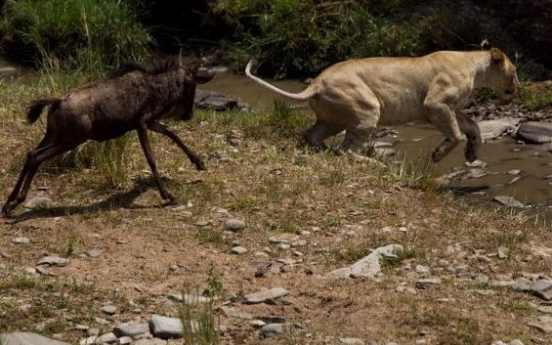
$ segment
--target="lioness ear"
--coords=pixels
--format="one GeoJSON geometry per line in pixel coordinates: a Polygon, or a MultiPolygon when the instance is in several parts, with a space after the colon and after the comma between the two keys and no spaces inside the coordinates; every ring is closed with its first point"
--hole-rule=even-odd
{"type": "Polygon", "coordinates": [[[490,50],[492,47],[490,43],[487,39],[484,39],[480,44],[481,51],[482,50],[490,50]]]}
{"type": "Polygon", "coordinates": [[[505,56],[503,52],[496,48],[491,48],[490,52],[493,62],[497,63],[501,63],[505,60],[505,56]]]}

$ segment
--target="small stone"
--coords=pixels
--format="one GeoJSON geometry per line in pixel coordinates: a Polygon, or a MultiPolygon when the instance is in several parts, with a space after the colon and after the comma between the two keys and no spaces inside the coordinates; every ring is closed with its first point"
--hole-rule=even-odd
{"type": "Polygon", "coordinates": [[[282,243],[289,244],[298,240],[299,236],[295,234],[289,233],[282,233],[269,237],[269,242],[277,244],[282,243]]]}
{"type": "Polygon", "coordinates": [[[17,237],[12,240],[12,243],[17,244],[26,244],[30,243],[30,239],[26,237],[17,237]]]}
{"type": "Polygon", "coordinates": [[[427,279],[423,279],[416,281],[415,286],[420,289],[424,289],[440,285],[441,283],[441,279],[439,278],[431,278],[427,279]]]}
{"type": "Polygon", "coordinates": [[[511,340],[510,345],[524,345],[524,344],[521,340],[517,339],[516,339],[512,341],[511,340]]]}
{"type": "Polygon", "coordinates": [[[421,265],[417,265],[416,268],[416,273],[423,275],[425,274],[429,274],[430,272],[430,268],[427,266],[421,265]]]}
{"type": "Polygon", "coordinates": [[[525,207],[525,205],[517,200],[510,196],[494,196],[493,200],[505,206],[510,207],[514,207],[521,208],[525,207]]]}
{"type": "Polygon", "coordinates": [[[131,344],[133,340],[131,337],[127,336],[123,336],[123,337],[118,338],[118,344],[120,345],[124,345],[131,344]]]}
{"type": "Polygon", "coordinates": [[[156,337],[163,339],[177,338],[181,338],[183,334],[183,326],[181,320],[177,318],[173,318],[156,315],[152,315],[149,321],[149,325],[151,333],[156,337]]]}
{"type": "Polygon", "coordinates": [[[100,310],[104,313],[108,315],[114,315],[117,311],[117,307],[112,305],[108,305],[106,306],[102,306],[100,310]]]}
{"type": "Polygon", "coordinates": [[[104,318],[95,317],[94,319],[95,323],[96,323],[100,325],[108,325],[111,323],[107,320],[103,319],[104,318]]]}
{"type": "Polygon", "coordinates": [[[56,340],[50,339],[34,333],[26,332],[15,332],[13,333],[2,334],[1,341],[0,343],[8,345],[26,345],[30,344],[35,345],[70,345],[69,343],[63,342],[56,340]]]}
{"type": "Polygon", "coordinates": [[[149,326],[147,323],[129,322],[127,323],[120,324],[113,329],[113,333],[118,337],[122,337],[126,336],[130,337],[134,337],[138,335],[149,333],[149,326]]]}
{"type": "Polygon", "coordinates": [[[246,227],[246,223],[244,221],[237,219],[230,219],[226,221],[226,229],[235,232],[240,231],[246,227]]]}
{"type": "Polygon", "coordinates": [[[270,299],[273,300],[287,295],[290,292],[284,288],[280,287],[269,289],[254,293],[244,296],[245,302],[250,304],[261,303],[266,301],[270,299]]]}
{"type": "Polygon", "coordinates": [[[94,344],[100,345],[105,344],[111,344],[116,343],[118,342],[118,338],[116,337],[114,333],[110,332],[111,333],[107,333],[100,336],[95,339],[94,344]]]}
{"type": "Polygon", "coordinates": [[[70,262],[70,260],[69,259],[53,256],[48,256],[41,258],[37,264],[38,265],[48,265],[52,266],[63,267],[67,266],[70,262]]]}
{"type": "Polygon", "coordinates": [[[517,175],[521,173],[521,170],[517,169],[511,169],[513,170],[509,170],[507,173],[510,175],[517,175]]]}
{"type": "Polygon", "coordinates": [[[241,246],[235,246],[237,247],[233,247],[231,250],[234,254],[241,255],[247,253],[247,249],[241,246]]]}
{"type": "Polygon", "coordinates": [[[249,324],[255,328],[260,328],[266,325],[266,323],[264,321],[260,320],[252,320],[249,324]]]}
{"type": "Polygon", "coordinates": [[[89,256],[91,258],[99,258],[104,252],[104,250],[97,249],[93,249],[86,252],[87,256],[89,256]]]}
{"type": "Polygon", "coordinates": [[[497,255],[499,259],[503,260],[507,258],[508,256],[508,249],[503,247],[499,247],[497,251],[497,255]]]}
{"type": "Polygon", "coordinates": [[[289,250],[291,248],[290,244],[284,243],[279,243],[278,246],[279,249],[282,250],[289,250]]]}

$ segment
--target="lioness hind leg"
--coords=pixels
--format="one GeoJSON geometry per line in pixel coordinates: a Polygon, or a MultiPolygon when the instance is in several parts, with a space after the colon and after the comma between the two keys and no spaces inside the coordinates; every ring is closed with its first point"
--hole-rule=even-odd
{"type": "Polygon", "coordinates": [[[460,131],[466,135],[467,139],[467,143],[464,152],[465,158],[470,162],[474,162],[477,158],[477,150],[481,144],[482,140],[479,126],[477,124],[472,118],[465,114],[456,111],[456,119],[457,119],[460,131]]]}
{"type": "Polygon", "coordinates": [[[305,132],[304,137],[305,140],[309,145],[318,150],[328,150],[328,146],[324,143],[324,139],[336,134],[343,130],[343,128],[336,126],[331,125],[317,120],[317,122],[305,132]]]}
{"type": "Polygon", "coordinates": [[[348,128],[347,128],[344,140],[342,146],[342,150],[338,151],[338,154],[346,155],[357,161],[364,161],[382,168],[386,167],[385,164],[374,158],[366,156],[361,154],[363,146],[372,136],[376,130],[376,126],[368,123],[362,123],[348,128]]]}

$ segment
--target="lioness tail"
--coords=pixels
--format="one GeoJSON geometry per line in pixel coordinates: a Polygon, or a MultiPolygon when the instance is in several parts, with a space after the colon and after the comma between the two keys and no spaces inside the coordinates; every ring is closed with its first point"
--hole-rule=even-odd
{"type": "Polygon", "coordinates": [[[284,91],[257,77],[252,74],[250,70],[256,63],[255,59],[251,59],[248,63],[245,69],[245,73],[248,77],[262,86],[279,94],[293,100],[300,101],[305,101],[309,99],[315,95],[316,91],[309,87],[303,91],[297,94],[284,91]]]}

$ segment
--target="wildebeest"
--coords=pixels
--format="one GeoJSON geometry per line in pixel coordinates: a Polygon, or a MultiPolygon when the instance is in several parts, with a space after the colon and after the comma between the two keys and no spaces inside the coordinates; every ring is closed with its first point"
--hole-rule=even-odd
{"type": "Polygon", "coordinates": [[[3,215],[8,216],[14,208],[25,200],[31,182],[41,163],[53,157],[73,149],[88,140],[103,141],[119,137],[132,130],[136,130],[143,150],[163,199],[174,202],[175,198],[167,191],[159,177],[148,138],[148,130],[165,135],[181,148],[198,170],[204,170],[205,166],[201,159],[181,141],[179,137],[159,120],[178,110],[185,121],[193,116],[193,99],[195,94],[196,84],[206,83],[215,77],[215,72],[201,68],[199,63],[190,68],[183,66],[180,59],[169,59],[149,67],[134,63],[126,64],[105,80],[94,82],[70,91],[60,97],[34,100],[28,108],[26,116],[29,123],[34,123],[40,116],[44,107],[49,106],[46,133],[36,148],[28,153],[25,163],[17,182],[2,209],[3,215]]]}

